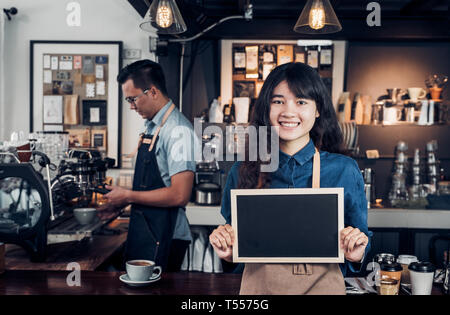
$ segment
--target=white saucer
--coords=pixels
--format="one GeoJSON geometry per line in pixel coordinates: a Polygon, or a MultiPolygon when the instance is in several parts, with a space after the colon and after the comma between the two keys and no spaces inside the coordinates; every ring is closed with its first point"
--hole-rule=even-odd
{"type": "Polygon", "coordinates": [[[124,274],[119,277],[120,281],[121,281],[131,286],[138,287],[149,285],[149,284],[157,281],[161,279],[161,275],[152,276],[149,280],[143,281],[134,281],[129,279],[128,274],[124,274]]]}

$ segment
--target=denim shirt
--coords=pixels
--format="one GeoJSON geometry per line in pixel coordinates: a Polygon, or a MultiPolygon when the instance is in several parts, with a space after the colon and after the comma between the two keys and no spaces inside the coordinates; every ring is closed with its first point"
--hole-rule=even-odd
{"type": "MultiPolygon", "coordinates": [[[[163,181],[168,188],[171,184],[171,177],[176,174],[185,171],[196,172],[196,165],[194,157],[194,146],[197,140],[192,125],[186,117],[176,108],[175,108],[169,116],[159,133],[159,139],[154,149],[159,170],[163,181]]],[[[192,241],[192,237],[189,225],[184,208],[180,208],[178,212],[173,238],[188,241],[192,241]]],[[[163,116],[172,104],[172,100],[171,100],[150,120],[145,120],[145,133],[152,135],[156,131],[156,127],[161,124],[163,116]]]]}
{"type": "MultiPolygon", "coordinates": [[[[370,239],[373,233],[368,230],[367,219],[367,202],[364,190],[364,182],[359,168],[355,160],[343,155],[320,151],[321,168],[320,169],[320,187],[325,188],[344,187],[344,225],[356,228],[365,233],[369,238],[369,243],[365,250],[365,258],[370,248],[370,239]]],[[[270,188],[312,188],[312,177],[313,157],[315,152],[315,148],[312,139],[308,144],[301,150],[292,156],[288,155],[279,150],[279,167],[271,176],[271,184],[270,188]]],[[[236,162],[232,167],[229,173],[223,195],[221,207],[221,213],[228,224],[231,224],[231,209],[230,190],[238,188],[239,170],[241,162],[236,162]]],[[[358,263],[352,263],[346,260],[344,264],[339,264],[344,277],[348,268],[353,272],[359,272],[362,265],[358,263]]]]}

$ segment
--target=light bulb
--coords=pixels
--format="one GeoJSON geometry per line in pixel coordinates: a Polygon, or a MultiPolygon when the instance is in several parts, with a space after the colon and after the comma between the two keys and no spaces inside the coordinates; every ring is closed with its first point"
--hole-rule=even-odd
{"type": "Polygon", "coordinates": [[[164,4],[163,0],[158,7],[156,15],[156,23],[162,28],[166,28],[170,27],[173,23],[173,15],[172,10],[169,6],[164,4]]]}
{"type": "Polygon", "coordinates": [[[325,25],[325,12],[322,1],[319,0],[314,2],[311,8],[309,15],[309,26],[313,29],[317,30],[323,28],[325,25]]]}

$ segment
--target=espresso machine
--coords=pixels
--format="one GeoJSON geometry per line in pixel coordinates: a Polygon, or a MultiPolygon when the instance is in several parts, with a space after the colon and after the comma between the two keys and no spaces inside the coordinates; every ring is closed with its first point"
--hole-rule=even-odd
{"type": "Polygon", "coordinates": [[[16,244],[24,248],[32,261],[44,261],[46,257],[47,245],[54,243],[73,241],[79,241],[97,232],[114,218],[103,220],[98,219],[87,225],[82,225],[73,217],[73,208],[99,205],[97,197],[108,192],[104,187],[106,170],[114,164],[114,159],[102,159],[99,153],[95,151],[72,151],[69,158],[61,161],[59,166],[53,165],[47,155],[38,151],[31,151],[32,157],[29,162],[20,162],[14,151],[0,152],[0,242],[16,244]],[[58,175],[51,177],[50,169],[58,175]]]}

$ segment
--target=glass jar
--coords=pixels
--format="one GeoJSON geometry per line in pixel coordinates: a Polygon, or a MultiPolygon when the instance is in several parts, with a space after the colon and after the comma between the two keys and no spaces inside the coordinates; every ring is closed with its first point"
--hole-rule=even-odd
{"type": "Polygon", "coordinates": [[[37,141],[35,147],[36,150],[45,153],[53,164],[59,165],[60,161],[66,157],[67,155],[69,144],[69,133],[62,131],[37,131],[37,141]]]}

